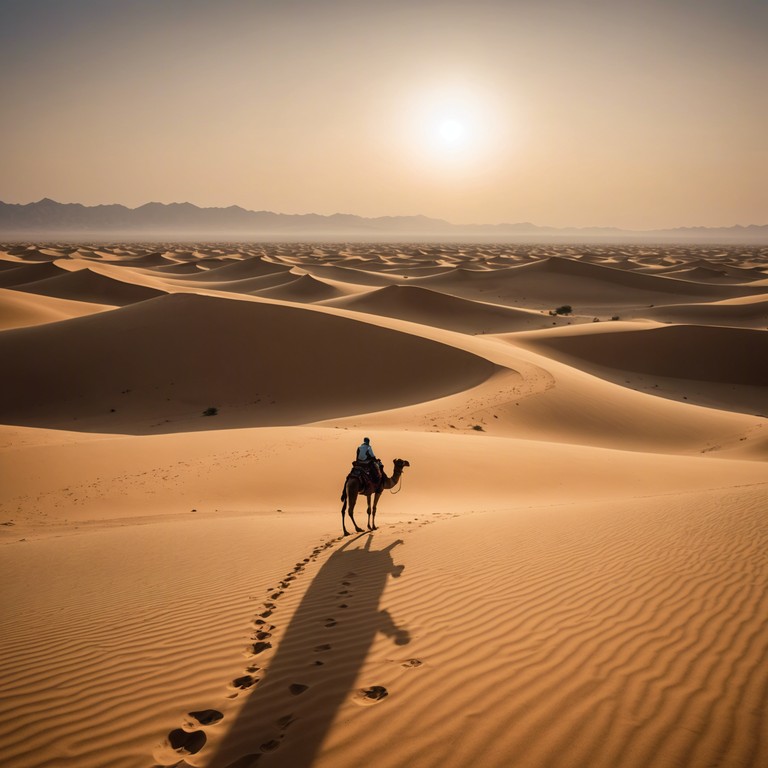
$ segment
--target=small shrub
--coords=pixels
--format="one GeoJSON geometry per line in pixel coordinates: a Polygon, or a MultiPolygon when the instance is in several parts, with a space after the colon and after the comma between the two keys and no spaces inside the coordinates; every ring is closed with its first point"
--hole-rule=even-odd
{"type": "Polygon", "coordinates": [[[616,315],[613,315],[611,318],[612,321],[616,321],[620,320],[620,316],[616,315]]]}
{"type": "Polygon", "coordinates": [[[214,407],[208,407],[208,408],[204,410],[202,415],[205,416],[214,416],[218,414],[218,408],[214,407]]]}
{"type": "Polygon", "coordinates": [[[476,431],[484,431],[484,429],[482,425],[476,424],[472,426],[472,429],[476,431]]]}
{"type": "Polygon", "coordinates": [[[549,312],[550,315],[564,315],[571,314],[573,310],[571,305],[562,305],[549,312]]]}

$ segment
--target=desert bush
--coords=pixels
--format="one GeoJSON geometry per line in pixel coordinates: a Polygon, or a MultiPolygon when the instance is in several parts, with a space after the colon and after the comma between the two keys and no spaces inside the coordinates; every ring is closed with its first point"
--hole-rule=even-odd
{"type": "Polygon", "coordinates": [[[218,414],[218,408],[216,407],[208,407],[208,408],[204,410],[202,415],[205,416],[213,416],[218,414]]]}
{"type": "Polygon", "coordinates": [[[573,310],[571,305],[563,305],[552,310],[550,310],[549,314],[554,316],[555,315],[562,315],[571,314],[573,310]]]}

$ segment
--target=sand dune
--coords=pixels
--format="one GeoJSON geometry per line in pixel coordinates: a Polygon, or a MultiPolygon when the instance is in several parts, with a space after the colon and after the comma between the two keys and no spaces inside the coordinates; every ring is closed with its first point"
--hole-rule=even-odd
{"type": "Polygon", "coordinates": [[[9,255],[17,258],[27,263],[49,262],[61,257],[62,253],[67,249],[58,249],[54,250],[32,246],[5,246],[2,250],[9,255]]]}
{"type": "Polygon", "coordinates": [[[21,265],[17,264],[12,268],[4,269],[0,272],[0,287],[13,287],[35,281],[39,281],[66,274],[67,271],[57,266],[50,261],[41,263],[25,264],[21,265]]]}
{"type": "Polygon", "coordinates": [[[302,309],[177,294],[123,308],[97,318],[81,318],[42,328],[23,329],[0,335],[0,352],[18,361],[13,371],[0,384],[6,406],[0,406],[0,417],[4,422],[101,431],[144,432],[154,430],[221,428],[223,421],[231,425],[296,423],[432,398],[467,388],[489,377],[495,366],[475,356],[415,337],[332,316],[316,316],[302,309]],[[215,406],[223,412],[217,419],[201,419],[201,412],[215,406]],[[366,385],[361,386],[353,372],[357,365],[366,370],[366,385]],[[111,345],[114,338],[125,340],[120,350],[111,345]],[[56,370],[55,380],[43,375],[46,370],[56,370]],[[397,350],[397,354],[385,355],[382,350],[397,350]]]}
{"type": "Polygon", "coordinates": [[[153,268],[166,267],[172,263],[165,256],[163,252],[159,251],[147,253],[138,256],[131,256],[118,260],[117,263],[136,268],[137,267],[153,268]]]}
{"type": "Polygon", "coordinates": [[[322,301],[348,295],[349,291],[342,290],[322,280],[314,278],[309,275],[301,275],[295,279],[275,286],[251,291],[256,295],[267,298],[296,302],[307,302],[322,301]]]}
{"type": "Polygon", "coordinates": [[[764,330],[768,329],[768,297],[759,294],[754,301],[740,302],[736,303],[731,300],[726,300],[719,302],[714,302],[679,305],[669,305],[645,309],[641,312],[643,317],[670,323],[738,326],[764,330]]]}
{"type": "Polygon", "coordinates": [[[142,301],[163,295],[162,291],[113,278],[87,268],[13,286],[14,290],[23,291],[40,295],[87,302],[105,303],[120,306],[142,301]]]}
{"type": "Polygon", "coordinates": [[[185,279],[205,282],[209,281],[216,282],[228,282],[250,278],[258,278],[268,275],[288,273],[292,270],[290,266],[269,262],[257,257],[252,257],[242,260],[211,268],[185,279]]]}
{"type": "Polygon", "coordinates": [[[369,272],[364,270],[347,267],[314,265],[302,264],[302,268],[315,278],[329,280],[356,285],[379,287],[387,286],[399,282],[397,276],[384,273],[369,272]]]}
{"type": "Polygon", "coordinates": [[[497,333],[548,327],[554,323],[553,318],[538,313],[463,299],[411,285],[391,286],[360,295],[351,296],[325,303],[330,306],[388,316],[466,333],[497,333]]]}
{"type": "Polygon", "coordinates": [[[583,326],[578,329],[556,330],[521,336],[516,339],[539,351],[553,353],[559,360],[616,381],[637,385],[648,391],[723,409],[764,414],[768,389],[768,334],[761,331],[740,328],[674,325],[665,327],[609,333],[596,331],[593,326],[583,326]],[[639,374],[639,379],[628,374],[639,374]]]}
{"type": "Polygon", "coordinates": [[[647,374],[729,384],[753,384],[759,386],[768,386],[768,334],[755,330],[718,327],[686,326],[679,325],[643,330],[626,330],[620,334],[600,332],[589,326],[579,329],[578,333],[560,330],[519,337],[538,349],[544,348],[579,358],[583,361],[647,374]]]}
{"type": "MultiPolygon", "coordinates": [[[[254,277],[228,280],[224,281],[212,280],[207,281],[195,279],[193,285],[196,290],[213,290],[246,295],[255,294],[268,288],[289,284],[297,280],[299,276],[289,270],[270,273],[254,277]]],[[[191,283],[185,279],[179,280],[174,278],[164,279],[164,284],[172,288],[180,288],[189,289],[191,283]]]]}
{"type": "MultiPolygon", "coordinates": [[[[699,266],[693,266],[693,267],[668,271],[664,274],[678,279],[687,280],[695,282],[707,282],[709,281],[718,283],[733,284],[746,280],[746,275],[741,279],[737,278],[726,270],[709,267],[699,266]]],[[[752,279],[760,279],[756,277],[752,279]]]]}
{"type": "MultiPolygon", "coordinates": [[[[754,582],[762,555],[760,506],[759,464],[635,455],[520,441],[503,454],[493,440],[399,433],[381,435],[381,451],[387,455],[413,441],[413,465],[401,495],[383,500],[382,532],[346,546],[334,540],[337,514],[308,514],[301,507],[338,490],[337,468],[349,450],[349,433],[299,429],[138,438],[101,438],[25,451],[31,467],[73,448],[74,476],[46,480],[38,506],[58,518],[66,493],[91,503],[83,512],[104,508],[161,510],[173,497],[185,513],[132,526],[125,517],[108,527],[83,524],[77,536],[41,539],[10,551],[2,563],[3,601],[28,605],[4,640],[1,671],[18,682],[3,752],[8,760],[27,755],[42,766],[69,743],[69,755],[84,767],[102,765],[105,749],[117,765],[180,758],[162,744],[178,727],[207,734],[205,748],[187,760],[194,765],[227,765],[274,739],[286,764],[354,765],[372,737],[396,746],[385,764],[467,764],[466,750],[500,767],[516,749],[536,756],[551,745],[553,728],[539,729],[541,721],[554,723],[558,739],[581,730],[580,749],[595,750],[610,722],[614,740],[638,739],[637,766],[645,765],[646,748],[669,754],[665,726],[697,715],[710,720],[729,754],[755,748],[758,730],[732,732],[726,718],[708,714],[678,689],[701,677],[714,702],[739,716],[765,693],[758,641],[764,594],[754,582]],[[328,454],[309,464],[305,483],[297,483],[296,512],[213,512],[213,503],[245,511],[286,498],[280,477],[265,468],[294,467],[297,449],[315,444],[328,454]],[[468,707],[479,714],[463,728],[463,751],[453,759],[439,737],[439,722],[468,707]],[[457,606],[472,606],[472,628],[484,642],[457,642],[457,606]],[[57,615],[56,667],[35,663],[50,647],[49,626],[57,615]],[[616,720],[615,712],[634,711],[637,687],[654,680],[636,717],[616,720]],[[711,608],[711,590],[720,583],[730,596],[728,612],[711,608]],[[614,703],[597,717],[588,681],[614,703]],[[221,712],[219,724],[200,727],[187,712],[221,712]],[[562,708],[562,690],[580,706],[568,719],[554,717],[562,708]],[[445,479],[450,481],[445,510],[429,507],[445,479]],[[728,682],[734,673],[753,681],[750,695],[728,682]],[[42,689],[49,716],[41,723],[36,705],[42,689]],[[267,641],[272,647],[243,658],[244,648],[267,641]],[[269,496],[253,498],[253,481],[259,476],[269,496]],[[382,701],[364,697],[375,685],[387,689],[382,701]],[[95,567],[110,590],[95,588],[90,575],[95,567]],[[27,585],[31,576],[46,586],[30,598],[27,585]],[[442,472],[429,459],[437,454],[446,463],[442,472]],[[299,696],[290,692],[293,684],[309,686],[299,696]],[[504,498],[512,509],[488,506],[504,498]],[[588,658],[618,666],[592,667],[588,658]],[[286,713],[303,722],[285,726],[286,713]],[[725,488],[713,492],[713,473],[725,488]],[[87,726],[90,738],[72,739],[87,726]],[[501,734],[489,741],[487,725],[501,734]],[[545,482],[554,475],[570,482],[545,482]],[[61,679],[69,685],[43,685],[61,679]]],[[[686,750],[707,750],[694,733],[684,730],[686,750]]],[[[83,507],[69,502],[76,520],[83,507]]]]}
{"type": "Polygon", "coordinates": [[[148,269],[150,274],[160,273],[164,275],[166,274],[181,275],[192,275],[199,274],[200,270],[196,264],[192,262],[183,262],[179,263],[171,262],[166,262],[166,265],[154,267],[148,269]]]}
{"type": "MultiPolygon", "coordinates": [[[[767,250],[764,246],[469,244],[124,243],[0,244],[0,460],[0,612],[0,762],[20,768],[134,768],[141,766],[340,768],[359,766],[614,768],[767,764],[762,716],[768,694],[766,471],[768,457],[767,250]],[[340,490],[361,437],[369,435],[389,474],[398,456],[411,462],[397,486],[380,498],[375,531],[342,537],[340,490]],[[569,303],[572,314],[547,313],[569,303]]],[[[355,522],[367,528],[365,498],[357,500],[355,522]]]]}
{"type": "Polygon", "coordinates": [[[35,296],[7,289],[0,289],[0,330],[12,328],[25,327],[45,323],[56,322],[74,317],[96,313],[113,308],[112,306],[40,296],[35,296]]]}
{"type": "Polygon", "coordinates": [[[406,278],[433,276],[442,274],[446,274],[453,271],[453,267],[449,267],[440,265],[436,266],[411,266],[403,265],[395,266],[387,265],[381,270],[387,273],[391,273],[406,278]]]}
{"type": "Polygon", "coordinates": [[[1,273],[7,270],[16,269],[20,266],[22,266],[26,263],[8,255],[6,251],[0,250],[0,273],[1,273]]]}
{"type": "Polygon", "coordinates": [[[478,297],[528,307],[552,307],[566,304],[599,307],[671,302],[674,296],[697,298],[724,298],[744,295],[751,290],[738,286],[696,284],[691,282],[635,273],[558,257],[551,258],[498,271],[473,272],[460,268],[454,273],[416,279],[417,284],[467,297],[478,297]]]}

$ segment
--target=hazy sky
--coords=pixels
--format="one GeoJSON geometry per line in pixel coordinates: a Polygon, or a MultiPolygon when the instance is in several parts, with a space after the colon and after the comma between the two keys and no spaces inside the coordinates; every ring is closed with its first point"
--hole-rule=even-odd
{"type": "Polygon", "coordinates": [[[352,213],[365,216],[423,214],[461,223],[531,222],[559,226],[611,225],[631,228],[768,223],[768,2],[764,0],[509,0],[505,2],[290,0],[0,0],[0,201],[25,203],[48,196],[63,202],[139,204],[180,201],[292,213],[352,213]]]}

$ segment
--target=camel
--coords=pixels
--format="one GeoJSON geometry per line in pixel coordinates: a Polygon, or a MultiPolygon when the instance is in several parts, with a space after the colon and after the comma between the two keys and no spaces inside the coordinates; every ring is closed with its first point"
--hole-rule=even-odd
{"type": "Polygon", "coordinates": [[[362,493],[367,499],[368,530],[376,530],[375,519],[378,501],[383,490],[394,488],[399,481],[404,467],[411,465],[407,460],[395,459],[392,477],[387,477],[382,469],[383,480],[374,492],[373,508],[371,504],[371,492],[363,489],[364,483],[356,476],[351,474],[347,476],[341,497],[343,504],[341,512],[343,532],[345,536],[349,535],[345,523],[345,512],[349,502],[348,515],[357,533],[364,532],[355,522],[353,514],[358,495],[362,493]]]}

